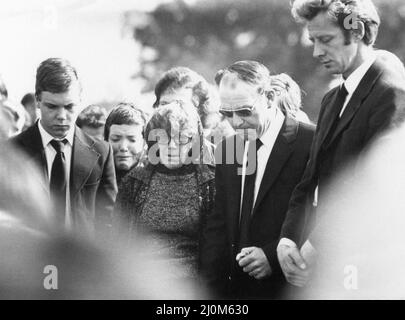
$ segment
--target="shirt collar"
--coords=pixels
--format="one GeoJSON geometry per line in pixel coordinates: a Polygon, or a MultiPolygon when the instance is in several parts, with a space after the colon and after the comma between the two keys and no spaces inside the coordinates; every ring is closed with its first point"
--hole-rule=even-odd
{"type": "Polygon", "coordinates": [[[260,141],[267,147],[271,147],[274,143],[274,135],[278,135],[279,129],[284,121],[285,117],[281,110],[277,107],[273,107],[272,109],[271,107],[270,123],[269,127],[267,129],[260,138],[260,141]]]}
{"type": "Polygon", "coordinates": [[[374,62],[376,59],[376,55],[373,53],[354,71],[350,75],[344,82],[345,87],[349,95],[353,94],[360,82],[368,70],[374,62]]]}
{"type": "MultiPolygon", "coordinates": [[[[43,127],[41,123],[41,120],[38,121],[38,126],[40,134],[42,139],[43,147],[46,148],[50,142],[51,141],[55,139],[56,140],[63,140],[55,138],[48,133],[43,127]]],[[[70,145],[73,146],[74,136],[74,125],[68,132],[66,136],[65,137],[70,145]]]]}

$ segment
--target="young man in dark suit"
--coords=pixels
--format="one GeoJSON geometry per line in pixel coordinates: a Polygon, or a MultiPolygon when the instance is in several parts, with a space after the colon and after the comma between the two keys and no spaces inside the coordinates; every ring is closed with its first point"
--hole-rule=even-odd
{"type": "MultiPolygon", "coordinates": [[[[317,259],[317,248],[322,244],[320,238],[325,235],[324,229],[327,207],[325,196],[331,183],[336,186],[351,183],[345,179],[339,178],[339,172],[346,167],[354,168],[359,157],[375,138],[404,120],[405,87],[403,67],[398,68],[387,59],[375,52],[373,47],[378,31],[380,20],[375,7],[370,0],[335,0],[321,1],[307,0],[294,2],[292,12],[297,19],[306,22],[310,39],[314,45],[313,54],[329,72],[343,77],[343,84],[329,91],[323,98],[316,131],[308,165],[301,181],[296,188],[292,196],[277,251],[280,264],[287,279],[291,284],[302,287],[306,284],[317,259]],[[313,201],[316,188],[318,188],[318,207],[316,217],[314,210],[305,210],[305,206],[313,201]]],[[[344,177],[355,176],[355,169],[352,174],[344,177]]]]}
{"type": "Polygon", "coordinates": [[[308,159],[314,129],[312,125],[300,123],[288,114],[284,114],[272,101],[269,70],[263,65],[254,61],[239,61],[219,73],[216,78],[221,100],[221,113],[225,115],[237,134],[223,141],[217,148],[215,213],[211,216],[205,217],[206,226],[201,248],[202,275],[208,285],[218,296],[237,298],[279,298],[283,288],[286,283],[277,260],[276,248],[291,193],[301,177],[308,159]]]}
{"type": "Polygon", "coordinates": [[[96,231],[102,234],[108,232],[113,207],[117,191],[112,151],[110,146],[106,142],[95,140],[82,132],[75,124],[76,118],[80,111],[81,93],[81,87],[76,70],[68,61],[56,58],[51,58],[42,62],[37,69],[35,91],[36,100],[41,114],[40,119],[31,127],[24,132],[12,139],[13,143],[27,154],[38,166],[43,174],[45,192],[49,192],[53,207],[53,213],[57,227],[93,237],[96,231]]]}

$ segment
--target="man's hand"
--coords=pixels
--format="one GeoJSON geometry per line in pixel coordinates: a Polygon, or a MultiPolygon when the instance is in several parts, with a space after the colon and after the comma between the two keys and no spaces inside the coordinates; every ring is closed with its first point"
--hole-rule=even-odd
{"type": "Polygon", "coordinates": [[[300,253],[303,258],[308,266],[312,269],[313,266],[315,265],[317,257],[317,252],[308,240],[307,240],[301,248],[300,251],[300,253]]]}
{"type": "Polygon", "coordinates": [[[255,247],[249,247],[247,248],[243,248],[240,253],[236,257],[236,261],[238,262],[239,266],[243,268],[243,271],[258,280],[263,279],[270,276],[272,271],[270,265],[264,252],[261,248],[255,247]]]}
{"type": "Polygon", "coordinates": [[[285,276],[287,281],[291,284],[299,287],[303,287],[307,283],[309,276],[309,269],[303,258],[300,253],[300,252],[296,246],[290,246],[282,244],[277,247],[277,253],[279,262],[282,270],[285,276]]]}

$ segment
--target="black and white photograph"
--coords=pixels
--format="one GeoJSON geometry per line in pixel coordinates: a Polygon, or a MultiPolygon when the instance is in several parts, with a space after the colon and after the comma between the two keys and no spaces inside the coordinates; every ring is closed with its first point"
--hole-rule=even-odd
{"type": "Polygon", "coordinates": [[[224,318],[247,319],[270,301],[405,300],[405,114],[405,0],[1,0],[0,9],[0,300],[132,300],[155,319],[190,318],[224,318]]]}

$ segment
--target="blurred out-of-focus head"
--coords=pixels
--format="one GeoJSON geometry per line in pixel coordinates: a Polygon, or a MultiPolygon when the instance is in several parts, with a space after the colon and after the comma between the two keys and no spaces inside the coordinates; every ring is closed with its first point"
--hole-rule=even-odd
{"type": "Polygon", "coordinates": [[[76,125],[80,128],[87,134],[99,140],[103,140],[104,132],[104,126],[106,121],[107,113],[106,109],[97,105],[90,105],[81,111],[76,120],[76,125]]]}

